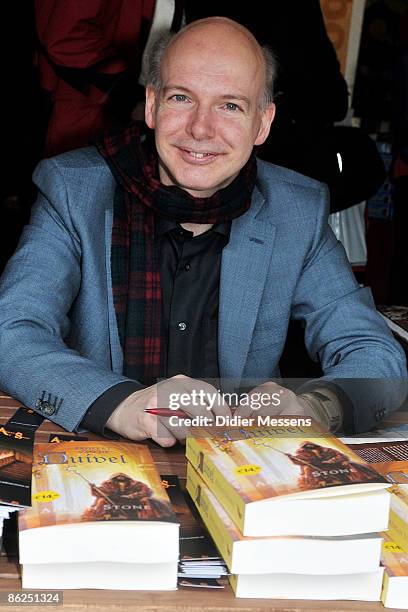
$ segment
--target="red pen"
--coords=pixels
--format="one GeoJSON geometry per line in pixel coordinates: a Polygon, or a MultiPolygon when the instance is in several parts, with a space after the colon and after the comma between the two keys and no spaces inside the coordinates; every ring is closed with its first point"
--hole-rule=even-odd
{"type": "Polygon", "coordinates": [[[180,409],[160,408],[154,408],[150,409],[145,409],[144,412],[150,414],[157,416],[166,417],[176,416],[181,417],[191,417],[187,413],[180,409]]]}

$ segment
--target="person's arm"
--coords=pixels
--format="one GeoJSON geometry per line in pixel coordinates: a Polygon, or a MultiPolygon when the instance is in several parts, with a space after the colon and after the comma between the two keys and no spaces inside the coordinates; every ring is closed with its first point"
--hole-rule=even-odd
{"type": "Polygon", "coordinates": [[[27,405],[71,432],[78,427],[84,415],[95,400],[112,387],[129,379],[102,366],[67,346],[64,341],[70,330],[69,312],[80,290],[81,284],[82,249],[79,235],[71,215],[70,204],[64,179],[54,161],[46,160],[36,172],[35,178],[40,190],[39,198],[34,206],[30,223],[24,230],[16,252],[9,262],[0,283],[0,387],[27,405]]]}
{"type": "Polygon", "coordinates": [[[81,427],[103,436],[113,438],[118,436],[107,427],[107,423],[112,414],[124,399],[128,397],[136,391],[144,388],[145,386],[135,381],[124,381],[110,388],[94,401],[85,414],[80,424],[81,427]]]}
{"type": "Polygon", "coordinates": [[[326,190],[322,187],[320,204],[315,222],[315,235],[297,287],[293,302],[292,316],[303,321],[305,325],[305,341],[307,349],[312,358],[320,361],[324,374],[322,378],[305,385],[301,394],[326,387],[348,403],[350,409],[343,424],[346,431],[366,431],[399,407],[405,397],[407,389],[407,375],[405,355],[376,310],[369,289],[358,287],[342,246],[336,239],[327,222],[328,203],[326,190]]]}

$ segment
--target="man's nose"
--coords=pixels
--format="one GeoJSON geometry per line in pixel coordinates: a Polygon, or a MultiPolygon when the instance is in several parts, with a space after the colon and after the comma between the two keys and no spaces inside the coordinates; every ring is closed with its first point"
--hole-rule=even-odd
{"type": "Polygon", "coordinates": [[[199,141],[213,138],[215,133],[215,119],[213,116],[213,112],[211,108],[201,105],[197,105],[197,107],[193,109],[190,117],[189,130],[194,139],[199,141]]]}

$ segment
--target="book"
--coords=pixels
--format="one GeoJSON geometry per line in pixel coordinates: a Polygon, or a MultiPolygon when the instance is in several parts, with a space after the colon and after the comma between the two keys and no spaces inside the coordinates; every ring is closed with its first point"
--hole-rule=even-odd
{"type": "Polygon", "coordinates": [[[101,562],[68,563],[61,562],[56,564],[22,564],[22,587],[32,589],[99,589],[122,590],[175,590],[177,585],[177,562],[158,563],[137,563],[101,562]]]}
{"type": "Polygon", "coordinates": [[[377,442],[402,441],[408,441],[408,424],[397,424],[390,427],[378,428],[371,429],[369,432],[364,432],[358,436],[340,437],[341,441],[347,445],[377,442]]]}
{"type": "Polygon", "coordinates": [[[330,536],[375,532],[385,530],[388,524],[389,498],[387,481],[345,445],[318,425],[311,427],[254,427],[219,430],[213,430],[211,434],[204,429],[196,428],[197,437],[189,436],[186,441],[186,455],[188,460],[199,473],[244,536],[301,535],[330,536]]]}
{"type": "Polygon", "coordinates": [[[224,509],[193,467],[189,464],[187,470],[187,489],[195,503],[207,528],[230,571],[235,574],[293,573],[322,575],[329,574],[345,574],[370,572],[379,569],[382,539],[380,534],[366,534],[357,536],[325,538],[311,537],[246,537],[241,535],[238,529],[224,509]]]}
{"type": "Polygon", "coordinates": [[[196,588],[219,589],[224,589],[224,584],[220,580],[212,578],[202,578],[180,577],[178,582],[178,586],[184,588],[196,588]]]}
{"type": "Polygon", "coordinates": [[[404,609],[408,609],[408,552],[391,539],[390,535],[384,534],[384,540],[382,552],[382,563],[384,567],[384,575],[381,599],[385,607],[404,609]]]}
{"type": "Polygon", "coordinates": [[[168,589],[176,587],[179,546],[178,537],[179,526],[149,450],[145,445],[112,441],[98,442],[68,442],[35,445],[32,487],[32,507],[19,513],[19,544],[23,588],[59,588],[168,589]]]}
{"type": "Polygon", "coordinates": [[[347,600],[372,601],[380,601],[383,575],[383,568],[378,568],[376,571],[362,574],[330,575],[321,576],[317,575],[271,574],[261,574],[255,575],[251,574],[231,575],[229,581],[236,597],[286,599],[347,600]]]}

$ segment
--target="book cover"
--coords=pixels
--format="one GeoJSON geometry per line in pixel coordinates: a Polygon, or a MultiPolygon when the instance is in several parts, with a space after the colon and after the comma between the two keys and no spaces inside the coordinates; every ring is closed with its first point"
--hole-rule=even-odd
{"type": "Polygon", "coordinates": [[[219,430],[211,435],[203,428],[201,437],[197,427],[195,437],[188,437],[186,443],[186,455],[188,460],[199,473],[237,525],[245,535],[257,535],[244,530],[245,516],[251,506],[259,502],[264,506],[266,500],[279,501],[286,499],[306,499],[360,492],[366,492],[386,488],[387,481],[349,448],[315,423],[313,427],[250,428],[242,429],[219,430]]]}
{"type": "Polygon", "coordinates": [[[384,567],[384,575],[382,592],[381,597],[384,606],[408,609],[408,551],[392,540],[389,534],[385,534],[381,557],[382,564],[384,567]]]}
{"type": "Polygon", "coordinates": [[[19,531],[40,527],[99,521],[156,521],[177,522],[166,492],[163,487],[153,459],[147,446],[113,441],[99,442],[68,442],[34,445],[34,456],[32,486],[32,507],[20,513],[19,524],[19,531]]]}

